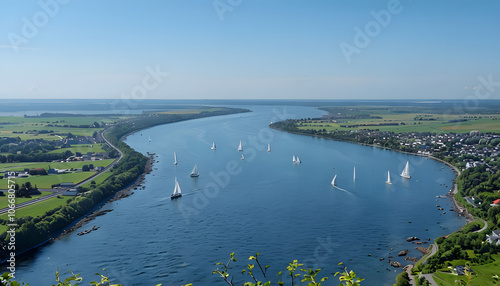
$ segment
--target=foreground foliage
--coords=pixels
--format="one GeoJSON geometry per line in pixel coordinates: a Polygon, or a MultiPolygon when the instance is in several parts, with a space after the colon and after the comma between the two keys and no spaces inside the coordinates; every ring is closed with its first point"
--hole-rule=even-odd
{"type": "MultiPolygon", "coordinates": [[[[237,284],[233,280],[234,276],[229,273],[231,262],[236,262],[235,254],[231,253],[227,263],[220,262],[215,265],[221,266],[221,269],[217,268],[212,274],[217,274],[229,285],[257,286],[258,285],[266,286],[275,285],[269,280],[267,272],[269,265],[263,267],[259,260],[259,253],[249,257],[249,260],[253,262],[246,265],[248,266],[240,272],[249,276],[249,281],[237,284]]],[[[284,275],[282,271],[278,272],[278,278],[277,285],[288,285],[292,286],[296,285],[321,286],[324,281],[329,277],[317,277],[321,269],[314,270],[310,268],[306,269],[300,267],[304,265],[294,260],[287,265],[284,275]],[[285,283],[283,279],[289,279],[285,283]]],[[[348,271],[347,267],[342,263],[338,263],[345,269],[341,272],[336,272],[334,276],[339,276],[340,285],[349,286],[360,286],[363,279],[359,278],[354,271],[348,271]]],[[[63,279],[60,274],[58,269],[55,274],[56,283],[51,286],[79,286],[83,279],[79,274],[68,271],[70,275],[63,279]]],[[[121,284],[111,284],[109,276],[104,268],[105,275],[96,273],[100,278],[100,281],[93,281],[88,285],[103,286],[121,286],[121,284]]],[[[0,286],[12,286],[29,285],[15,281],[9,277],[9,273],[4,273],[0,278],[0,286]]],[[[193,284],[187,284],[181,286],[193,286],[193,284]]],[[[158,284],[155,286],[160,286],[163,284],[158,284]]]]}

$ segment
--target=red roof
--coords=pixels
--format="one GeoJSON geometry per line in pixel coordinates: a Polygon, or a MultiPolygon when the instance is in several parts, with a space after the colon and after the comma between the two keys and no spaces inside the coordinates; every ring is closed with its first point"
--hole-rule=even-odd
{"type": "Polygon", "coordinates": [[[494,204],[500,204],[500,199],[496,199],[498,200],[493,201],[494,204]]]}

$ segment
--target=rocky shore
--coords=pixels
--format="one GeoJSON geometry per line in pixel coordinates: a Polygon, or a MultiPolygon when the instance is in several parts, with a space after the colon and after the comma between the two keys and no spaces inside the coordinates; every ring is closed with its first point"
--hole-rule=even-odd
{"type": "MultiPolygon", "coordinates": [[[[134,193],[133,190],[138,190],[141,186],[145,180],[145,176],[151,172],[153,168],[154,161],[156,154],[152,153],[148,153],[148,160],[146,164],[144,172],[133,183],[127,187],[119,191],[110,199],[103,204],[106,204],[124,198],[131,196],[134,193]]],[[[109,212],[113,211],[112,209],[110,210],[96,210],[90,214],[84,217],[78,221],[72,226],[64,230],[56,239],[60,237],[68,234],[78,229],[88,222],[94,219],[99,216],[104,215],[109,212]]],[[[89,231],[84,231],[79,233],[78,235],[82,235],[87,234],[100,228],[95,226],[89,231]]],[[[145,188],[143,185],[141,189],[145,188]]]]}

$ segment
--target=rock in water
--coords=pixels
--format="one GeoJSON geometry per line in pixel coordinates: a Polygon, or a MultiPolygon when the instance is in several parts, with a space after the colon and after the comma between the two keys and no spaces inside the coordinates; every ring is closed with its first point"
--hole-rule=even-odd
{"type": "Polygon", "coordinates": [[[402,264],[396,261],[392,261],[394,262],[391,262],[391,266],[394,267],[398,268],[403,266],[402,265],[402,264]]]}
{"type": "Polygon", "coordinates": [[[403,250],[399,252],[398,255],[399,256],[406,256],[408,254],[409,250],[403,250]]]}

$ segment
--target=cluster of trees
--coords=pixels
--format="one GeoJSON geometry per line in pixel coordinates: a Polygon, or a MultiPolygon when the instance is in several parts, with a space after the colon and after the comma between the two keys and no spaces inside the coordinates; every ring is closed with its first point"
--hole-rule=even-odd
{"type": "MultiPolygon", "coordinates": [[[[15,190],[15,194],[16,198],[26,197],[27,198],[31,198],[31,195],[37,195],[41,194],[36,185],[34,186],[28,181],[20,186],[17,184],[14,185],[13,188],[15,190]]],[[[0,192],[0,197],[6,195],[2,192],[0,192]]]]}
{"type": "Polygon", "coordinates": [[[91,124],[72,125],[64,124],[65,125],[55,124],[48,124],[44,127],[61,127],[78,128],[100,128],[102,123],[100,124],[96,122],[95,122],[91,124]]]}
{"type": "Polygon", "coordinates": [[[478,199],[476,201],[478,204],[476,208],[468,204],[465,204],[469,211],[475,215],[487,220],[493,229],[500,228],[500,207],[491,207],[490,205],[495,200],[500,199],[500,171],[493,174],[486,171],[486,165],[482,165],[464,170],[456,180],[459,192],[462,197],[474,197],[478,199]]]}
{"type": "MultiPolygon", "coordinates": [[[[49,152],[56,149],[56,147],[44,140],[38,140],[34,141],[26,142],[20,145],[21,141],[13,140],[0,140],[0,152],[5,153],[12,153],[14,154],[19,152],[23,154],[28,154],[34,152],[49,152]]],[[[10,139],[15,139],[14,137],[10,139]]]]}
{"type": "Polygon", "coordinates": [[[27,154],[18,154],[0,155],[0,163],[26,162],[50,162],[56,160],[63,160],[74,154],[70,150],[60,153],[38,153],[34,152],[27,154]]]}
{"type": "Polygon", "coordinates": [[[431,273],[441,268],[451,265],[451,261],[461,259],[470,261],[472,265],[477,264],[483,264],[493,261],[490,254],[495,254],[500,251],[500,247],[485,242],[485,234],[474,232],[477,227],[478,226],[473,224],[465,227],[461,230],[446,237],[441,237],[435,240],[438,245],[438,252],[433,256],[428,259],[428,263],[424,266],[421,264],[414,270],[419,271],[423,271],[423,273],[431,273]],[[471,258],[466,250],[472,250],[474,254],[471,258]]]}

